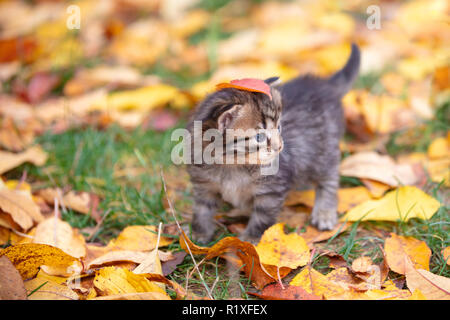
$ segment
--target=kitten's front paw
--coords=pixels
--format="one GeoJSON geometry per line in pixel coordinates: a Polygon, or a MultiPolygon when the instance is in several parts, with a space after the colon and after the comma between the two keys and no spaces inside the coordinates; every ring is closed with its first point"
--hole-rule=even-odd
{"type": "Polygon", "coordinates": [[[313,212],[311,219],[311,223],[320,230],[331,230],[336,226],[338,218],[336,210],[318,210],[313,212]]]}

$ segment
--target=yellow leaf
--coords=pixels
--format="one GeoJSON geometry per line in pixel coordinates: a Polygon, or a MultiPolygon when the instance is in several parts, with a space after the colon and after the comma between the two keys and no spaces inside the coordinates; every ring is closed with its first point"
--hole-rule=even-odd
{"type": "Polygon", "coordinates": [[[389,192],[382,198],[375,200],[369,200],[349,210],[341,219],[341,221],[373,220],[382,221],[409,221],[410,218],[430,219],[440,206],[439,202],[416,187],[410,186],[405,186],[389,192]]]}
{"type": "Polygon", "coordinates": [[[309,248],[303,238],[296,233],[286,234],[283,232],[284,224],[282,223],[278,223],[266,230],[262,236],[260,241],[256,247],[257,251],[262,263],[279,267],[287,267],[291,269],[306,265],[309,262],[310,256],[309,248]]]}
{"type": "Polygon", "coordinates": [[[409,300],[427,300],[427,299],[423,293],[418,289],[416,289],[408,299],[409,300]]]}
{"type": "MultiPolygon", "coordinates": [[[[360,203],[372,198],[368,190],[362,186],[358,187],[348,188],[343,188],[338,190],[338,206],[337,210],[342,213],[346,211],[360,203]]],[[[310,207],[314,207],[315,195],[315,190],[307,190],[305,191],[293,191],[289,193],[284,205],[291,206],[296,205],[300,203],[304,204],[310,207]]]]}
{"type": "Polygon", "coordinates": [[[405,261],[405,257],[409,257],[412,261],[415,267],[422,269],[429,270],[429,262],[431,255],[431,251],[428,247],[425,242],[416,239],[411,237],[407,237],[399,236],[391,232],[391,236],[385,240],[385,245],[384,249],[386,253],[386,261],[390,269],[401,274],[405,274],[406,270],[405,261]]]}
{"type": "Polygon", "coordinates": [[[437,159],[446,157],[450,157],[450,146],[448,141],[446,137],[441,137],[432,141],[428,148],[427,153],[429,158],[432,159],[437,159]]]}
{"type": "Polygon", "coordinates": [[[92,108],[103,110],[115,110],[122,111],[132,109],[136,109],[144,111],[148,111],[152,109],[166,105],[178,97],[179,93],[178,89],[172,86],[164,84],[156,84],[156,85],[144,87],[139,89],[116,92],[110,94],[107,100],[100,100],[92,105],[92,108]]]}
{"type": "Polygon", "coordinates": [[[43,244],[37,244],[31,243],[29,244],[22,244],[9,247],[0,251],[0,256],[6,255],[9,259],[19,271],[23,279],[28,279],[34,277],[38,272],[40,266],[44,265],[68,268],[75,264],[81,267],[79,260],[65,253],[60,249],[55,247],[43,244]]]}
{"type": "Polygon", "coordinates": [[[43,276],[39,273],[37,277],[31,280],[25,282],[25,287],[29,296],[28,299],[31,300],[78,300],[79,298],[77,294],[72,290],[65,285],[58,283],[53,281],[47,277],[43,276]]]}
{"type": "Polygon", "coordinates": [[[91,297],[87,299],[96,300],[171,300],[169,296],[165,294],[158,292],[140,292],[136,293],[124,293],[112,295],[96,297],[91,297]]]}
{"type": "MultiPolygon", "coordinates": [[[[143,251],[149,251],[154,249],[156,245],[157,241],[157,227],[149,225],[147,226],[128,226],[121,232],[117,238],[110,241],[107,246],[107,250],[120,250],[143,251]]],[[[161,236],[159,246],[162,247],[166,246],[173,242],[173,239],[161,236]]]]}
{"type": "Polygon", "coordinates": [[[320,297],[325,296],[327,299],[333,296],[343,295],[345,289],[338,285],[330,282],[328,278],[324,275],[310,267],[311,266],[307,266],[291,280],[290,285],[302,287],[304,289],[308,292],[320,297]]]}
{"type": "Polygon", "coordinates": [[[136,274],[126,269],[111,267],[106,267],[97,271],[94,281],[94,286],[104,295],[114,295],[127,293],[148,292],[157,292],[162,294],[166,294],[164,290],[154,283],[146,279],[145,275],[136,274]]]}
{"type": "Polygon", "coordinates": [[[74,229],[66,222],[55,217],[51,217],[43,221],[37,225],[35,235],[33,241],[35,243],[47,244],[59,248],[71,256],[78,258],[84,257],[86,254],[86,250],[84,237],[75,229],[74,229]]]}

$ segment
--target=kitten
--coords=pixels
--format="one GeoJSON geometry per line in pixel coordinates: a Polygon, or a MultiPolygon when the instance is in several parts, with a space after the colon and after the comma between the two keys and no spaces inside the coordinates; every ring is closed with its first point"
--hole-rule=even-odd
{"type": "MultiPolygon", "coordinates": [[[[193,136],[192,141],[202,141],[202,136],[194,134],[194,121],[201,121],[201,133],[211,128],[216,129],[227,139],[229,129],[254,129],[255,135],[241,139],[256,146],[257,155],[264,153],[256,163],[248,160],[256,158],[247,146],[241,151],[248,152],[245,164],[188,164],[188,170],[193,186],[194,201],[192,227],[194,239],[205,244],[212,240],[215,231],[214,216],[219,205],[223,200],[238,209],[251,213],[247,227],[240,238],[254,242],[258,240],[264,231],[275,223],[288,191],[301,185],[314,185],[316,197],[311,217],[311,223],[321,230],[333,229],[337,222],[337,192],[339,185],[339,174],[338,170],[340,158],[339,140],[345,129],[342,109],[340,100],[348,92],[357,76],[360,62],[360,53],[358,47],[353,43],[351,55],[345,66],[331,77],[324,79],[308,75],[298,77],[282,85],[273,84],[277,78],[271,78],[264,81],[270,86],[271,96],[260,92],[253,92],[231,88],[221,89],[210,95],[200,104],[187,128],[193,136]],[[274,161],[274,153],[278,158],[278,170],[275,174],[265,175],[261,173],[261,169],[274,161]],[[262,128],[271,134],[260,133],[262,128]]],[[[227,149],[230,143],[224,140],[223,145],[227,149]]],[[[239,137],[231,141],[231,145],[236,144],[239,137]]]]}

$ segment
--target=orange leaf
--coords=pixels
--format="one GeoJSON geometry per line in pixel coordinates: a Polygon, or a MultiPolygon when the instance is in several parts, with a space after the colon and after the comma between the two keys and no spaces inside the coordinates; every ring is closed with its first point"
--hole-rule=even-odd
{"type": "Polygon", "coordinates": [[[411,237],[407,237],[399,236],[391,232],[391,237],[386,239],[384,249],[386,253],[386,260],[390,269],[400,274],[405,274],[406,270],[405,263],[405,256],[410,258],[415,268],[429,270],[429,262],[431,255],[431,251],[428,247],[425,242],[416,239],[411,237]]]}
{"type": "Polygon", "coordinates": [[[216,86],[217,91],[218,90],[226,88],[233,88],[246,91],[263,93],[267,95],[272,99],[271,93],[270,90],[270,86],[263,81],[264,80],[249,78],[244,78],[246,79],[233,80],[229,82],[231,83],[221,83],[217,85],[216,86]]]}

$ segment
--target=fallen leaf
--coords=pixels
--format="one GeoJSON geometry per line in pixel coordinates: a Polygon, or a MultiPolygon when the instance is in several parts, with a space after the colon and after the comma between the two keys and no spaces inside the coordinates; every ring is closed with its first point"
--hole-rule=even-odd
{"type": "Polygon", "coordinates": [[[41,166],[45,163],[47,159],[47,155],[40,146],[34,146],[20,153],[13,153],[4,151],[0,151],[0,175],[15,168],[26,162],[30,162],[37,166],[41,166]]]}
{"type": "Polygon", "coordinates": [[[440,206],[440,202],[428,195],[418,188],[411,186],[405,186],[389,192],[380,199],[373,200],[369,200],[349,210],[341,219],[341,221],[356,221],[361,219],[361,221],[371,220],[382,221],[397,221],[399,220],[407,222],[412,218],[417,218],[427,220],[431,218],[440,206]]]}
{"type": "Polygon", "coordinates": [[[427,152],[428,157],[431,159],[437,159],[446,157],[450,157],[450,147],[448,139],[444,137],[440,137],[432,141],[429,146],[427,152]]]}
{"type": "Polygon", "coordinates": [[[306,266],[293,278],[289,284],[293,286],[301,287],[309,293],[313,294],[320,297],[324,297],[328,299],[333,296],[337,296],[342,295],[345,290],[344,288],[337,284],[331,283],[327,277],[309,266],[306,266]]]}
{"type": "Polygon", "coordinates": [[[412,167],[407,164],[397,164],[387,155],[383,156],[375,152],[360,152],[347,157],[341,162],[340,169],[340,175],[347,176],[370,179],[384,183],[390,186],[407,185],[412,185],[417,181],[417,177],[412,167]]]}
{"type": "Polygon", "coordinates": [[[417,263],[413,263],[408,256],[404,256],[404,265],[406,280],[407,285],[410,291],[415,292],[413,291],[420,290],[427,299],[434,300],[450,300],[450,279],[446,277],[436,275],[426,270],[417,268],[417,263]]]}
{"type": "Polygon", "coordinates": [[[391,188],[390,186],[381,182],[372,180],[371,179],[361,178],[361,181],[369,191],[372,197],[374,198],[378,198],[382,197],[385,193],[387,191],[391,188]]]}
{"type": "Polygon", "coordinates": [[[23,281],[18,271],[10,261],[7,256],[0,256],[0,300],[26,300],[27,296],[23,281]]]}
{"type": "MultiPolygon", "coordinates": [[[[359,187],[347,188],[342,188],[338,190],[338,206],[337,211],[342,213],[347,211],[351,208],[363,202],[372,198],[367,188],[360,186],[359,187]]],[[[293,191],[289,193],[284,205],[291,206],[296,205],[301,203],[310,207],[314,207],[315,195],[315,190],[309,190],[305,191],[293,191]]]]}
{"type": "Polygon", "coordinates": [[[37,225],[33,241],[35,243],[47,244],[61,249],[66,253],[76,258],[80,258],[86,256],[86,250],[84,237],[75,229],[74,229],[66,222],[55,217],[51,217],[41,222],[37,225]]]}
{"type": "Polygon", "coordinates": [[[137,293],[131,292],[133,293],[124,293],[104,296],[96,297],[89,299],[90,300],[171,300],[169,296],[166,294],[158,292],[135,292],[137,293]]]}
{"type": "Polygon", "coordinates": [[[79,298],[77,294],[72,290],[68,286],[54,282],[45,277],[38,275],[35,279],[29,280],[25,282],[25,287],[27,291],[29,301],[30,300],[78,300],[79,298]]]}
{"type": "Polygon", "coordinates": [[[187,253],[183,251],[179,251],[172,254],[173,258],[162,263],[162,272],[164,276],[166,276],[172,273],[180,263],[182,263],[187,253]]]}
{"type": "Polygon", "coordinates": [[[385,240],[384,250],[386,253],[386,261],[390,269],[400,274],[405,274],[406,270],[405,257],[409,257],[415,267],[415,268],[429,270],[429,262],[431,255],[431,251],[428,247],[425,242],[416,239],[411,237],[407,237],[399,236],[391,232],[391,236],[385,240]]]}
{"type": "Polygon", "coordinates": [[[221,83],[216,85],[216,89],[219,90],[227,88],[233,88],[246,91],[263,93],[267,95],[272,99],[271,93],[270,90],[270,86],[263,81],[264,80],[250,78],[246,78],[244,79],[233,80],[229,82],[231,83],[221,83]]]}
{"type": "Polygon", "coordinates": [[[443,249],[441,253],[442,253],[443,257],[447,264],[448,265],[450,265],[450,247],[447,247],[443,249]]]}
{"type": "Polygon", "coordinates": [[[0,209],[11,217],[13,221],[19,225],[25,231],[29,229],[33,226],[34,222],[40,222],[44,219],[40,212],[39,207],[28,197],[17,190],[11,190],[7,188],[0,188],[0,209]]]}
{"type": "MultiPolygon", "coordinates": [[[[143,251],[149,251],[154,249],[156,245],[157,241],[157,228],[151,225],[145,226],[129,226],[124,229],[119,235],[116,239],[113,239],[108,243],[107,248],[110,250],[120,250],[143,251]]],[[[159,246],[162,247],[166,246],[172,243],[174,239],[165,237],[160,238],[159,246]]]]}
{"type": "Polygon", "coordinates": [[[256,248],[256,250],[260,258],[262,264],[275,266],[278,268],[286,267],[292,269],[296,269],[297,267],[306,265],[310,259],[310,251],[304,239],[299,235],[295,233],[285,234],[283,230],[285,224],[279,223],[272,226],[264,232],[256,248]]]}
{"type": "Polygon", "coordinates": [[[180,245],[182,249],[193,254],[204,254],[206,261],[217,256],[221,256],[225,253],[233,253],[237,255],[241,261],[243,266],[241,270],[249,277],[255,287],[261,290],[266,285],[272,282],[275,282],[277,278],[276,271],[275,275],[271,275],[262,265],[255,247],[251,243],[242,241],[235,237],[227,237],[222,239],[211,247],[201,247],[194,244],[184,233],[180,237],[180,245]]]}
{"type": "Polygon", "coordinates": [[[113,267],[106,267],[97,271],[94,281],[94,286],[100,291],[101,295],[114,295],[127,293],[148,292],[157,292],[164,295],[164,294],[169,298],[164,290],[154,283],[146,279],[145,275],[141,274],[136,274],[126,269],[113,267]]]}
{"type": "Polygon", "coordinates": [[[312,226],[308,226],[306,227],[306,231],[304,233],[300,233],[300,235],[306,242],[308,246],[312,247],[313,243],[319,242],[330,239],[332,237],[343,232],[348,229],[348,227],[352,224],[348,223],[345,223],[345,222],[337,225],[333,230],[325,231],[321,231],[316,228],[312,226]]]}
{"type": "Polygon", "coordinates": [[[267,300],[321,300],[321,298],[306,291],[303,288],[291,285],[284,285],[283,287],[278,283],[272,284],[265,287],[261,293],[256,293],[248,292],[249,294],[254,295],[262,299],[267,300]]]}
{"type": "Polygon", "coordinates": [[[373,265],[372,259],[368,256],[363,256],[354,260],[351,267],[354,272],[364,272],[362,273],[368,272],[371,265],[373,265]]]}
{"type": "Polygon", "coordinates": [[[0,250],[0,256],[6,255],[20,273],[21,277],[25,280],[33,277],[39,272],[39,267],[43,265],[60,267],[65,268],[69,268],[75,264],[81,266],[80,262],[75,258],[65,253],[60,249],[49,245],[30,243],[28,244],[21,244],[13,246],[0,250]]]}

